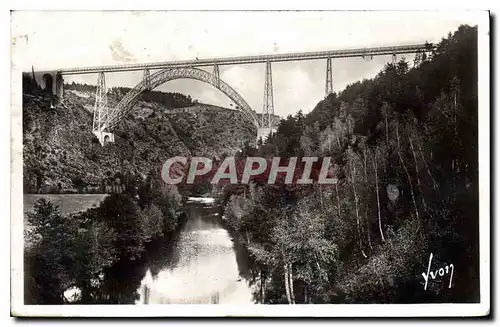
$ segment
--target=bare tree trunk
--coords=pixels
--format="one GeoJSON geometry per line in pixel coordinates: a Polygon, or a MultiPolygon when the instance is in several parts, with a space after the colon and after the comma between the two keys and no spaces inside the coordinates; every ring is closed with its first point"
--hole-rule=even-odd
{"type": "Polygon", "coordinates": [[[415,165],[416,174],[417,178],[417,185],[420,189],[421,182],[420,184],[419,174],[419,171],[418,164],[416,156],[414,149],[413,144],[411,137],[408,137],[409,142],[411,151],[412,151],[414,161],[415,165]]]}
{"type": "MultiPolygon", "coordinates": [[[[454,134],[454,140],[455,142],[459,142],[458,131],[458,126],[457,101],[457,90],[455,89],[453,93],[454,99],[453,116],[454,134]]],[[[459,164],[459,160],[460,159],[456,158],[456,154],[454,154],[454,159],[452,160],[453,180],[454,187],[456,188],[456,182],[457,178],[455,173],[459,173],[460,171],[459,164]]],[[[459,146],[459,144],[456,144],[456,146],[459,146]]]]}
{"type": "Polygon", "coordinates": [[[424,210],[428,213],[429,213],[427,209],[427,205],[425,200],[424,195],[422,192],[421,184],[419,176],[420,172],[419,173],[418,163],[411,136],[410,138],[409,136],[408,138],[413,157],[415,165],[416,174],[417,178],[417,186],[420,191],[421,195],[421,199],[424,210]]]}
{"type": "MultiPolygon", "coordinates": [[[[365,218],[367,229],[367,235],[368,243],[370,250],[373,250],[372,243],[371,244],[370,226],[368,218],[368,206],[366,202],[365,205],[365,218]]],[[[368,187],[367,167],[367,163],[366,148],[363,150],[364,162],[364,178],[365,186],[368,187]]]]}
{"type": "Polygon", "coordinates": [[[385,242],[385,238],[382,230],[381,217],[380,201],[379,196],[378,177],[378,170],[376,162],[376,158],[373,158],[372,156],[372,162],[374,167],[375,175],[375,184],[377,200],[378,214],[378,222],[380,234],[383,242],[385,242]]]}
{"type": "Polygon", "coordinates": [[[286,262],[284,265],[284,270],[285,288],[287,300],[289,304],[292,304],[291,296],[290,291],[289,284],[288,269],[288,265],[286,262]]]}
{"type": "Polygon", "coordinates": [[[288,265],[289,267],[289,276],[290,280],[289,284],[290,288],[290,293],[292,304],[295,304],[295,297],[293,283],[294,282],[293,277],[293,265],[289,263],[288,265]]]}
{"type": "MultiPolygon", "coordinates": [[[[424,194],[422,191],[421,185],[419,177],[419,172],[417,159],[413,144],[411,137],[409,137],[409,141],[410,147],[411,148],[415,164],[417,177],[417,184],[421,193],[421,199],[423,207],[426,213],[430,215],[432,218],[432,214],[428,209],[428,208],[427,204],[425,200],[424,194]]],[[[419,143],[417,140],[417,145],[419,145],[419,143]]],[[[430,173],[427,168],[428,173],[430,174],[430,173]]]]}
{"type": "Polygon", "coordinates": [[[426,168],[427,173],[431,179],[433,184],[433,189],[436,190],[437,190],[438,185],[431,173],[428,165],[422,150],[422,148],[419,142],[417,142],[417,145],[419,149],[420,155],[426,168]]]}
{"type": "Polygon", "coordinates": [[[389,136],[388,123],[388,115],[387,110],[384,114],[385,121],[386,135],[386,145],[388,149],[389,147],[389,138],[388,134],[389,136]]]}
{"type": "Polygon", "coordinates": [[[361,242],[360,221],[358,206],[358,199],[355,186],[355,168],[351,161],[350,163],[351,169],[351,178],[353,189],[354,196],[355,200],[355,209],[357,225],[358,237],[358,243],[363,257],[367,258],[366,254],[364,252],[361,242]]]}
{"type": "MultiPolygon", "coordinates": [[[[387,109],[388,111],[387,107],[384,114],[385,123],[386,135],[386,151],[389,151],[390,147],[389,142],[389,137],[388,120],[388,114],[387,109]]],[[[384,170],[384,174],[386,174],[387,170],[386,172],[387,168],[386,165],[383,166],[384,170]]]]}
{"type": "Polygon", "coordinates": [[[263,277],[264,274],[262,273],[262,269],[260,272],[260,303],[263,304],[264,304],[265,294],[265,286],[266,288],[265,282],[266,282],[264,278],[263,277]]]}
{"type": "Polygon", "coordinates": [[[411,181],[411,177],[407,169],[401,154],[400,140],[399,135],[399,127],[398,129],[399,124],[400,123],[396,122],[396,130],[398,149],[398,156],[407,176],[410,187],[410,191],[415,210],[416,216],[418,220],[419,218],[419,214],[417,205],[414,193],[413,186],[411,181]]]}

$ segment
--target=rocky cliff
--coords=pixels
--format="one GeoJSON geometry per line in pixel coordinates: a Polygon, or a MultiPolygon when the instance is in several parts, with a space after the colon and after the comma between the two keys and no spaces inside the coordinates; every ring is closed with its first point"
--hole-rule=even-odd
{"type": "MultiPolygon", "coordinates": [[[[240,112],[234,110],[196,103],[179,111],[159,101],[141,99],[130,114],[125,118],[115,132],[115,143],[102,147],[91,131],[93,104],[95,99],[92,91],[66,90],[63,103],[52,106],[50,97],[39,93],[24,93],[23,98],[23,153],[24,193],[73,192],[98,192],[104,180],[112,180],[116,175],[131,174],[144,176],[155,171],[159,174],[163,162],[170,157],[180,155],[187,156],[191,155],[213,157],[233,154],[247,142],[254,142],[256,133],[251,123],[246,120],[240,112]]],[[[121,94],[111,92],[108,96],[108,102],[111,107],[118,102],[121,94]]]]}

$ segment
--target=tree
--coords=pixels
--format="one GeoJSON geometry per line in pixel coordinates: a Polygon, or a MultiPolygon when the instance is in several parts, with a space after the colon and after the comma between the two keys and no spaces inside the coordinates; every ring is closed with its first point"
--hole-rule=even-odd
{"type": "Polygon", "coordinates": [[[158,207],[158,206],[153,203],[151,203],[142,210],[140,212],[140,219],[142,223],[142,229],[145,236],[145,241],[147,242],[162,235],[163,235],[163,215],[162,211],[158,207]]]}
{"type": "Polygon", "coordinates": [[[28,222],[31,227],[27,234],[26,242],[31,246],[26,250],[25,263],[25,288],[26,290],[25,295],[28,303],[47,304],[60,304],[64,303],[63,293],[66,288],[70,286],[71,280],[69,273],[69,269],[74,253],[70,242],[74,237],[77,232],[76,226],[60,214],[59,207],[48,201],[43,198],[35,202],[33,212],[28,212],[28,222]]]}
{"type": "Polygon", "coordinates": [[[320,133],[319,122],[315,122],[312,127],[306,126],[300,139],[301,146],[306,156],[310,156],[319,152],[320,146],[320,133]]]}
{"type": "Polygon", "coordinates": [[[118,257],[123,258],[128,258],[133,259],[138,257],[143,250],[143,244],[144,236],[142,232],[142,223],[140,219],[138,206],[129,196],[122,194],[112,194],[104,199],[99,209],[99,214],[104,221],[116,231],[117,235],[114,245],[117,249],[118,257]]]}
{"type": "Polygon", "coordinates": [[[80,303],[94,303],[99,296],[99,289],[102,273],[105,268],[111,267],[116,260],[117,252],[113,245],[116,240],[118,234],[104,222],[100,220],[97,209],[90,209],[82,213],[72,215],[69,219],[80,222],[79,231],[71,240],[71,248],[74,253],[72,264],[70,268],[70,272],[73,277],[74,283],[81,291],[80,303]]]}

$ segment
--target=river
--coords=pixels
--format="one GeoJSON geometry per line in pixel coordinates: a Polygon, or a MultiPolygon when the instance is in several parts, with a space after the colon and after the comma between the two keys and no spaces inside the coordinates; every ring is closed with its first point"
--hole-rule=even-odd
{"type": "MultiPolygon", "coordinates": [[[[239,276],[250,278],[248,256],[242,247],[235,246],[227,230],[223,228],[222,219],[219,215],[219,208],[213,204],[213,198],[190,198],[184,206],[184,225],[173,236],[159,239],[149,245],[144,257],[134,262],[118,262],[106,271],[106,279],[100,287],[101,296],[97,303],[132,304],[191,303],[212,303],[253,304],[252,289],[246,279],[239,276]]],[[[34,201],[42,197],[60,206],[61,213],[66,214],[78,212],[97,206],[106,195],[81,194],[67,195],[28,195],[24,196],[24,212],[32,211],[34,201]]],[[[81,292],[76,288],[71,288],[64,293],[68,301],[81,292]]],[[[29,227],[25,216],[25,229],[29,227]]]]}
{"type": "Polygon", "coordinates": [[[192,303],[253,304],[251,289],[245,279],[240,277],[240,268],[236,256],[236,250],[228,232],[222,226],[217,208],[212,205],[209,199],[190,198],[185,207],[186,222],[172,246],[165,248],[164,253],[160,255],[163,266],[158,267],[157,262],[148,266],[144,277],[138,290],[139,298],[135,304],[162,304],[173,303],[177,304],[192,303]]]}

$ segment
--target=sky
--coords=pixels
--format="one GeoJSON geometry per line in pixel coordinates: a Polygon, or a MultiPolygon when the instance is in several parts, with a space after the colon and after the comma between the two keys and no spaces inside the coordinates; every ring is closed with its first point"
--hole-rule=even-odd
{"type": "MultiPolygon", "coordinates": [[[[351,12],[320,11],[314,12],[216,11],[17,11],[11,14],[12,64],[17,70],[30,71],[32,66],[37,70],[90,66],[157,62],[203,58],[238,56],[308,51],[315,51],[437,42],[462,24],[477,25],[478,15],[465,12],[371,12],[367,11],[351,12]]],[[[324,96],[326,68],[326,60],[272,63],[272,71],[275,113],[283,117],[301,110],[307,114],[324,96]]],[[[220,77],[231,86],[258,112],[262,111],[264,90],[265,64],[220,66],[220,77]]],[[[392,57],[380,56],[372,59],[352,58],[332,59],[333,81],[334,91],[340,91],[350,83],[375,76],[392,57]]],[[[202,102],[229,107],[232,101],[210,85],[197,81],[183,79],[167,82],[156,89],[164,91],[184,93],[202,102]]],[[[107,87],[118,86],[134,87],[141,80],[143,72],[106,73],[107,87]]],[[[65,83],[77,82],[91,84],[97,84],[97,74],[64,76],[65,83]]],[[[413,55],[405,55],[408,61],[413,61],[413,55]]]]}

